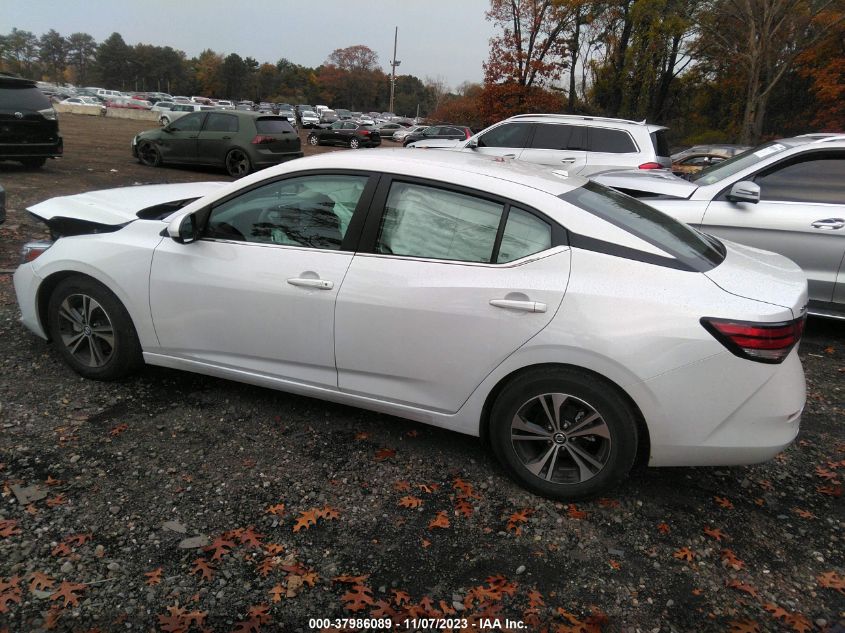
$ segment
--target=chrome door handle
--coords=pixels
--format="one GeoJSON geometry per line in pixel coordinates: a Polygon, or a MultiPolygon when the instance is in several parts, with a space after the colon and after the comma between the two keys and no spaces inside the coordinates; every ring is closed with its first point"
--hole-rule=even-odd
{"type": "Polygon", "coordinates": [[[515,158],[516,156],[516,154],[512,153],[508,153],[510,154],[504,154],[503,157],[508,158],[515,158]]]}
{"type": "Polygon", "coordinates": [[[333,288],[333,282],[326,280],[307,278],[292,278],[287,280],[287,283],[294,286],[319,289],[324,290],[329,290],[333,288]]]}
{"type": "Polygon", "coordinates": [[[575,158],[566,158],[561,160],[562,163],[572,163],[576,162],[577,159],[575,158]]]}
{"type": "Polygon", "coordinates": [[[501,308],[536,313],[546,312],[547,307],[545,303],[529,301],[525,301],[502,299],[494,299],[489,301],[490,305],[501,308]]]}
{"type": "Polygon", "coordinates": [[[845,227],[845,219],[841,218],[829,218],[827,219],[817,220],[810,225],[814,228],[824,230],[829,230],[840,229],[845,227]]]}

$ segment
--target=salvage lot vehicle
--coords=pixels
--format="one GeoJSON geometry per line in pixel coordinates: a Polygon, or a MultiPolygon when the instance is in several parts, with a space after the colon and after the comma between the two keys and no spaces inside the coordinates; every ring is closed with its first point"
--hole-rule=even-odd
{"type": "Polygon", "coordinates": [[[302,156],[299,136],[289,122],[282,117],[251,112],[231,111],[193,112],[160,129],[145,131],[135,136],[132,141],[132,154],[143,164],[154,167],[165,163],[223,166],[232,177],[240,177],[259,169],[302,156]]]}
{"type": "Polygon", "coordinates": [[[63,152],[63,141],[59,131],[57,115],[50,101],[36,86],[36,81],[0,75],[0,160],[15,160],[21,162],[27,168],[37,168],[43,166],[48,158],[61,156],[63,152]]]}
{"type": "Polygon", "coordinates": [[[310,145],[314,146],[327,144],[332,145],[342,144],[347,146],[351,149],[357,149],[361,147],[375,147],[381,145],[381,137],[378,131],[371,127],[350,121],[337,120],[329,126],[315,129],[308,134],[307,141],[310,145]]]}
{"type": "Polygon", "coordinates": [[[816,138],[804,136],[770,142],[705,169],[686,180],[665,172],[620,171],[599,175],[596,180],[641,199],[673,217],[716,236],[785,255],[801,266],[809,280],[810,314],[845,319],[845,135],[816,138]]]}
{"type": "Polygon", "coordinates": [[[534,166],[447,153],[384,151],[331,153],[279,166],[228,185],[212,184],[140,186],[51,199],[28,209],[51,227],[56,242],[30,246],[13,280],[26,327],[53,341],[66,362],[83,377],[116,379],[147,363],[223,377],[376,410],[489,439],[495,453],[514,478],[537,493],[568,499],[603,491],[625,476],[640,453],[652,466],[750,463],[769,459],[795,438],[804,401],[804,377],[795,349],[803,327],[807,284],[799,268],[783,257],[711,239],[637,201],[580,178],[551,173],[534,166]]]}

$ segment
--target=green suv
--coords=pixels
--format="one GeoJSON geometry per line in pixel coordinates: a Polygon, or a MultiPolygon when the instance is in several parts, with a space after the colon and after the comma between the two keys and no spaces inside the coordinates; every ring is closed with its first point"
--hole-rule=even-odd
{"type": "Polygon", "coordinates": [[[132,143],[132,153],[143,165],[158,166],[164,163],[192,164],[224,167],[230,176],[237,178],[247,175],[253,171],[303,156],[300,139],[293,127],[282,117],[251,112],[228,111],[204,111],[188,114],[160,129],[144,131],[134,137],[132,143]]]}

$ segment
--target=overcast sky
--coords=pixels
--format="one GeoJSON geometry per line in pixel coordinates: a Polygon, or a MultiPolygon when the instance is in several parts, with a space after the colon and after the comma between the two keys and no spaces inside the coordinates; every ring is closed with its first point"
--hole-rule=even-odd
{"type": "Polygon", "coordinates": [[[273,63],[283,56],[295,63],[313,67],[322,63],[334,49],[363,44],[374,50],[387,73],[392,56],[394,27],[399,27],[397,58],[402,62],[397,73],[444,79],[452,89],[464,81],[480,81],[494,27],[484,16],[490,0],[305,0],[301,1],[273,0],[258,2],[250,0],[0,0],[0,29],[6,34],[14,27],[40,35],[52,28],[66,36],[74,32],[87,32],[100,42],[117,30],[128,44],[144,43],[182,49],[190,58],[208,47],[224,55],[232,52],[273,63]]]}

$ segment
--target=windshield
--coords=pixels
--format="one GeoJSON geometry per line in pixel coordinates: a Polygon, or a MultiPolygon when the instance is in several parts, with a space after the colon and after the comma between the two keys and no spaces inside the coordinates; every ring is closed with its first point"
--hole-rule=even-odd
{"type": "Polygon", "coordinates": [[[786,151],[789,147],[777,142],[770,142],[737,155],[729,159],[719,162],[704,169],[700,172],[691,176],[690,180],[702,186],[714,184],[754,165],[764,158],[786,151]]]}

